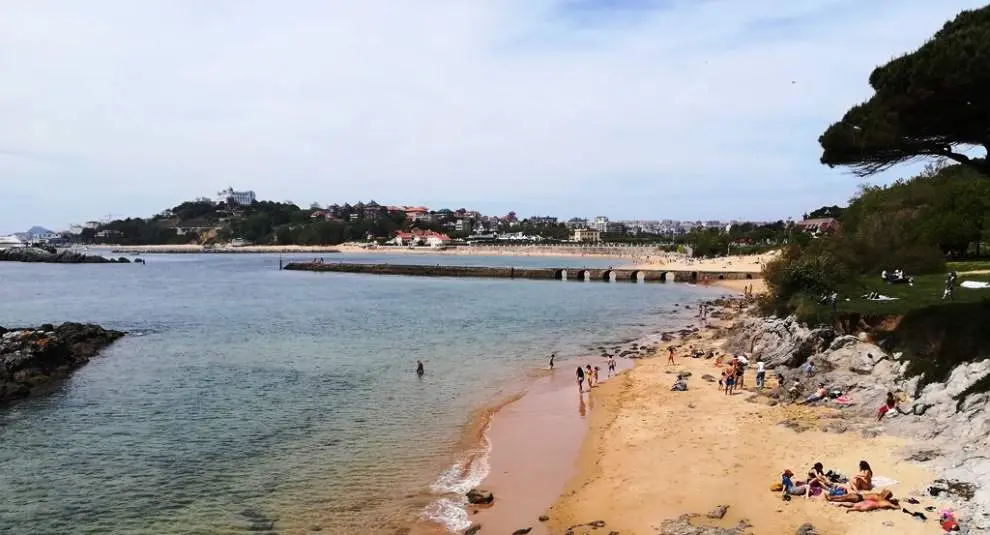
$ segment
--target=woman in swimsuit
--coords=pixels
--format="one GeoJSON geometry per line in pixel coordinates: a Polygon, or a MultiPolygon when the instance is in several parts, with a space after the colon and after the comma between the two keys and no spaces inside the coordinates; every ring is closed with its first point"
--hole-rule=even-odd
{"type": "Polygon", "coordinates": [[[859,464],[859,473],[850,480],[849,485],[849,490],[852,492],[873,490],[872,480],[873,473],[869,463],[862,459],[859,464]]]}
{"type": "Polygon", "coordinates": [[[579,387],[579,393],[583,391],[584,375],[584,371],[582,367],[578,366],[576,374],[577,380],[579,387]]]}

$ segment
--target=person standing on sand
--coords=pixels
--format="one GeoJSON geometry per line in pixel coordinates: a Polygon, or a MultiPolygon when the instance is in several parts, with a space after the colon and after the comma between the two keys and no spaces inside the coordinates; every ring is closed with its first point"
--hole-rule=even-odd
{"type": "Polygon", "coordinates": [[[735,381],[735,368],[734,364],[730,364],[726,372],[725,381],[725,395],[731,395],[734,389],[735,381]]]}
{"type": "Polygon", "coordinates": [[[579,386],[579,393],[583,392],[583,386],[585,377],[584,376],[584,371],[582,367],[578,366],[576,374],[577,378],[577,382],[579,386]]]}
{"type": "Polygon", "coordinates": [[[762,390],[765,386],[765,377],[766,373],[765,364],[762,360],[758,360],[756,366],[756,385],[759,390],[762,390]]]}
{"type": "Polygon", "coordinates": [[[668,349],[668,359],[666,364],[669,365],[675,364],[674,359],[674,350],[673,346],[669,346],[668,349]]]}
{"type": "Polygon", "coordinates": [[[599,380],[599,368],[600,367],[596,366],[593,369],[593,375],[594,381],[597,385],[598,384],[599,380]]]}
{"type": "Polygon", "coordinates": [[[552,370],[554,369],[555,353],[554,354],[553,352],[549,358],[549,369],[552,370]]]}
{"type": "Polygon", "coordinates": [[[616,362],[614,356],[610,355],[607,360],[608,372],[608,377],[611,377],[615,375],[616,367],[616,362]]]}
{"type": "Polygon", "coordinates": [[[593,372],[592,367],[589,363],[585,368],[585,376],[589,386],[589,390],[597,383],[593,381],[593,372]]]}

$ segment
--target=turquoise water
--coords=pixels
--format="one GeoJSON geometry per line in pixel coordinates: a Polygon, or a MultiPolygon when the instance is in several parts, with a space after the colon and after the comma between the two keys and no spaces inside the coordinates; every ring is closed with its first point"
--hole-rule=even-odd
{"type": "MultiPolygon", "coordinates": [[[[501,398],[554,351],[563,357],[589,354],[601,342],[625,340],[668,325],[673,304],[710,296],[714,291],[690,286],[362,276],[277,271],[278,255],[148,255],[148,265],[62,265],[0,264],[0,325],[10,326],[71,321],[95,322],[130,333],[53,392],[0,411],[0,533],[22,534],[117,533],[123,534],[306,533],[319,526],[323,533],[391,533],[417,519],[438,496],[429,485],[457,459],[465,425],[474,411],[501,398]],[[425,361],[427,374],[419,380],[413,372],[417,360],[425,361]]],[[[385,256],[333,255],[333,261],[413,262],[490,265],[604,267],[617,261],[580,259],[385,256]]]]}

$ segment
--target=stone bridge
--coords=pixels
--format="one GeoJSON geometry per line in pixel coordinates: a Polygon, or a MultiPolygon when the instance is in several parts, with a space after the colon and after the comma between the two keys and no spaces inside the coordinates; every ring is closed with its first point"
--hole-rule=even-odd
{"type": "Polygon", "coordinates": [[[532,268],[461,266],[443,265],[330,263],[289,263],[284,270],[389,275],[449,277],[468,277],[553,280],[580,282],[685,282],[689,283],[710,282],[720,280],[746,280],[755,278],[753,273],[730,271],[689,271],[609,268],[603,269],[579,268],[532,268]]]}

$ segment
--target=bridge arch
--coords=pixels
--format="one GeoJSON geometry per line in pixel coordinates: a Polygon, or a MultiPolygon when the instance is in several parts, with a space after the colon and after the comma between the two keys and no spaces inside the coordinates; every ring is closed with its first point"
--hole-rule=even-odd
{"type": "Polygon", "coordinates": [[[698,272],[691,272],[690,277],[691,282],[693,283],[697,283],[698,281],[698,272]]]}
{"type": "Polygon", "coordinates": [[[566,269],[556,269],[554,272],[554,279],[557,280],[567,280],[568,276],[568,273],[566,269]]]}
{"type": "Polygon", "coordinates": [[[721,280],[725,280],[725,274],[720,273],[718,276],[718,279],[721,280]]]}
{"type": "Polygon", "coordinates": [[[640,270],[634,270],[630,273],[629,280],[635,283],[642,282],[646,282],[646,273],[640,270]]]}
{"type": "Polygon", "coordinates": [[[602,281],[605,282],[612,282],[612,280],[613,270],[609,269],[602,271],[602,281]]]}
{"type": "Polygon", "coordinates": [[[752,280],[753,278],[752,274],[748,273],[745,276],[746,279],[748,280],[752,280]]]}
{"type": "Polygon", "coordinates": [[[668,273],[666,272],[662,272],[659,276],[659,280],[662,282],[667,282],[668,273]]]}
{"type": "Polygon", "coordinates": [[[576,280],[580,281],[585,282],[589,280],[591,276],[590,271],[586,269],[582,269],[577,272],[576,280]]]}

